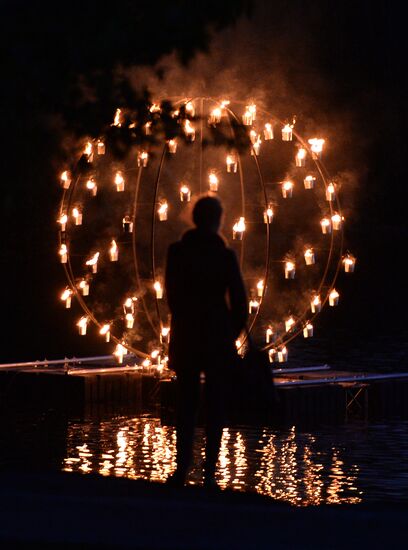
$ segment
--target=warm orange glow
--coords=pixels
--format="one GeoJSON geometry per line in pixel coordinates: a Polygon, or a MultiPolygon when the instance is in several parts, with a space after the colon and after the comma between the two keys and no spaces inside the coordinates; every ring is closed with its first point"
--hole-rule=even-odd
{"type": "Polygon", "coordinates": [[[123,192],[125,187],[125,181],[123,175],[124,174],[120,171],[117,171],[115,175],[114,183],[115,183],[117,191],[119,192],[123,192]]]}
{"type": "Polygon", "coordinates": [[[335,187],[333,183],[329,183],[326,189],[326,200],[329,201],[333,201],[335,197],[335,187]]]}
{"type": "Polygon", "coordinates": [[[86,316],[82,316],[77,323],[78,328],[79,330],[79,334],[82,335],[86,335],[87,330],[87,326],[89,322],[89,318],[86,316]]]}
{"type": "Polygon", "coordinates": [[[356,258],[350,254],[347,254],[343,259],[344,271],[348,273],[350,273],[354,272],[356,260],[356,258]]]}
{"type": "Polygon", "coordinates": [[[310,303],[311,311],[313,313],[317,313],[321,311],[322,304],[321,301],[320,295],[314,295],[310,303]]]}
{"type": "Polygon", "coordinates": [[[65,244],[61,244],[59,251],[59,254],[61,258],[61,263],[67,263],[68,257],[68,250],[66,245],[65,244]]]}
{"type": "Polygon", "coordinates": [[[273,133],[273,127],[271,123],[266,123],[264,127],[264,137],[265,141],[268,140],[272,140],[274,136],[273,133]]]}
{"type": "Polygon", "coordinates": [[[115,262],[113,261],[118,261],[118,256],[119,252],[117,244],[115,240],[113,239],[112,238],[110,250],[109,248],[110,261],[115,262]]]}
{"type": "Polygon", "coordinates": [[[290,260],[286,261],[285,262],[284,270],[285,274],[285,279],[292,279],[295,277],[296,267],[294,262],[290,260]]]}
{"type": "Polygon", "coordinates": [[[217,107],[213,109],[210,114],[209,121],[210,124],[217,124],[221,121],[222,113],[222,109],[219,107],[217,107]]]}
{"type": "Polygon", "coordinates": [[[288,332],[295,326],[296,322],[292,315],[289,318],[285,320],[285,328],[286,332],[288,332]]]}
{"type": "Polygon", "coordinates": [[[91,191],[92,195],[95,196],[96,196],[97,192],[97,186],[95,181],[93,177],[92,177],[88,179],[86,183],[86,188],[91,191]]]}
{"type": "Polygon", "coordinates": [[[65,170],[66,171],[63,171],[60,177],[61,184],[64,189],[68,189],[70,185],[71,181],[71,177],[69,171],[65,170]]]}
{"type": "Polygon", "coordinates": [[[331,226],[331,221],[330,219],[325,217],[320,222],[323,235],[324,234],[330,234],[331,232],[332,227],[331,226]]]}
{"type": "Polygon", "coordinates": [[[226,158],[227,172],[232,173],[230,172],[236,173],[238,164],[237,158],[235,154],[228,154],[226,158]]]}
{"type": "Polygon", "coordinates": [[[286,125],[282,128],[282,141],[292,141],[293,135],[293,133],[292,128],[294,127],[288,124],[284,124],[286,125]]]}
{"type": "Polygon", "coordinates": [[[314,176],[309,175],[304,178],[304,188],[307,189],[313,189],[316,179],[314,176]]]}
{"type": "Polygon", "coordinates": [[[191,199],[191,191],[189,187],[185,184],[182,184],[180,188],[180,198],[181,202],[189,202],[191,199]]]}
{"type": "Polygon", "coordinates": [[[177,140],[175,139],[171,139],[167,141],[168,149],[169,153],[174,154],[176,153],[177,149],[177,140]]]}
{"type": "Polygon", "coordinates": [[[65,305],[66,309],[69,309],[71,306],[71,300],[73,293],[72,289],[70,288],[66,288],[62,293],[60,297],[61,301],[65,301],[65,305]]]}
{"type": "Polygon", "coordinates": [[[270,327],[269,326],[266,330],[265,335],[265,339],[266,343],[270,343],[272,340],[272,336],[273,338],[274,333],[273,329],[270,327]]]}
{"type": "Polygon", "coordinates": [[[305,166],[305,161],[307,153],[305,148],[299,148],[295,158],[296,164],[297,167],[301,167],[305,166]]]}
{"type": "Polygon", "coordinates": [[[314,252],[312,248],[307,248],[304,253],[304,257],[305,259],[306,265],[311,265],[315,263],[315,256],[314,252]]]}
{"type": "Polygon", "coordinates": [[[334,306],[338,305],[339,298],[339,294],[336,289],[334,289],[330,292],[329,297],[329,304],[330,306],[334,306]]]}
{"type": "Polygon", "coordinates": [[[313,325],[309,322],[305,324],[303,328],[303,334],[304,338],[308,338],[313,337],[313,329],[314,331],[313,325]]]}
{"type": "Polygon", "coordinates": [[[125,233],[132,233],[133,231],[133,223],[131,218],[129,215],[125,215],[122,220],[123,229],[125,233]]]}
{"type": "Polygon", "coordinates": [[[102,140],[98,140],[97,145],[97,154],[100,155],[104,155],[106,151],[105,144],[102,140]]]}
{"type": "Polygon", "coordinates": [[[218,191],[219,179],[215,173],[216,172],[211,171],[209,174],[209,187],[210,191],[215,192],[217,192],[218,191]]]}
{"type": "Polygon", "coordinates": [[[156,103],[152,103],[152,104],[149,109],[151,113],[161,112],[161,110],[160,105],[156,103]]]}
{"type": "Polygon", "coordinates": [[[153,286],[156,294],[156,298],[158,299],[162,299],[163,297],[163,287],[160,281],[155,281],[153,286]]]}
{"type": "Polygon", "coordinates": [[[115,114],[113,124],[113,126],[119,127],[121,126],[121,122],[122,114],[121,109],[117,108],[115,114]]]}
{"type": "Polygon", "coordinates": [[[137,163],[138,167],[146,167],[148,163],[148,160],[149,156],[147,152],[148,151],[139,151],[137,157],[137,163]]]}
{"type": "Polygon", "coordinates": [[[126,354],[127,354],[127,350],[125,346],[123,344],[119,343],[118,343],[113,354],[117,359],[118,363],[121,364],[123,363],[123,359],[126,354]]]}
{"type": "Polygon", "coordinates": [[[340,230],[344,219],[340,214],[336,213],[331,217],[331,218],[333,230],[340,230]]]}
{"type": "Polygon", "coordinates": [[[252,314],[257,313],[259,309],[260,305],[260,302],[256,299],[251,299],[249,302],[249,313],[252,314]]]}
{"type": "Polygon", "coordinates": [[[89,141],[85,143],[83,154],[89,157],[91,157],[93,152],[93,147],[92,142],[89,141]]]}
{"type": "Polygon", "coordinates": [[[158,214],[160,222],[161,221],[166,221],[168,218],[168,205],[167,201],[162,201],[159,205],[158,210],[158,214]]]}
{"type": "Polygon", "coordinates": [[[61,226],[61,230],[63,233],[66,229],[66,225],[68,220],[68,217],[66,213],[64,213],[59,217],[58,222],[61,226]]]}
{"type": "Polygon", "coordinates": [[[126,324],[126,328],[131,329],[133,328],[134,324],[134,317],[133,313],[126,313],[125,318],[126,324]]]}
{"type": "Polygon", "coordinates": [[[77,225],[77,226],[82,224],[82,213],[78,207],[74,207],[72,211],[72,217],[73,215],[75,225],[77,225]]]}
{"type": "Polygon", "coordinates": [[[308,142],[311,146],[311,150],[313,154],[313,158],[320,158],[325,140],[321,138],[312,138],[308,140],[308,142]]]}
{"type": "Polygon", "coordinates": [[[240,217],[238,222],[235,223],[233,227],[233,239],[240,240],[242,240],[245,229],[246,231],[245,219],[244,217],[240,217]]]}
{"type": "Polygon", "coordinates": [[[161,329],[160,337],[160,341],[163,343],[167,343],[169,342],[170,332],[170,328],[168,327],[164,327],[164,325],[161,329]]]}
{"type": "Polygon", "coordinates": [[[79,282],[78,287],[80,289],[83,296],[88,296],[89,294],[89,283],[84,279],[83,279],[79,282]]]}
{"type": "Polygon", "coordinates": [[[282,184],[282,189],[281,187],[283,199],[284,198],[290,198],[292,197],[294,185],[292,181],[284,181],[282,184]]]}
{"type": "Polygon", "coordinates": [[[267,209],[264,212],[264,223],[271,223],[273,219],[274,213],[273,209],[271,205],[268,205],[267,209]]]}
{"type": "Polygon", "coordinates": [[[90,259],[86,261],[86,265],[92,267],[92,269],[93,273],[97,273],[97,265],[100,253],[98,252],[96,252],[90,259]]]}
{"type": "Polygon", "coordinates": [[[288,353],[286,346],[283,346],[282,348],[277,351],[278,361],[280,363],[285,362],[287,361],[288,353]]]}
{"type": "Polygon", "coordinates": [[[257,286],[257,291],[258,297],[262,297],[264,290],[264,280],[262,279],[258,281],[257,286]]]}
{"type": "Polygon", "coordinates": [[[190,101],[185,104],[185,110],[190,116],[194,117],[195,115],[195,109],[194,104],[190,101]]]}
{"type": "Polygon", "coordinates": [[[110,342],[110,329],[111,325],[109,324],[105,324],[100,328],[99,333],[100,335],[105,336],[105,340],[106,342],[110,342]]]}
{"type": "Polygon", "coordinates": [[[195,139],[195,130],[190,121],[191,120],[185,119],[184,124],[184,131],[186,136],[190,141],[194,141],[195,139]]]}

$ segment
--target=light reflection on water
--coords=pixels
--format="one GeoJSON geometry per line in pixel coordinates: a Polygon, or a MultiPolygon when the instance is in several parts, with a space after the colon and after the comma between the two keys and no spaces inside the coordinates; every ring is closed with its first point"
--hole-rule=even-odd
{"type": "MultiPolygon", "coordinates": [[[[360,482],[360,469],[341,444],[330,443],[330,435],[322,443],[322,436],[299,432],[294,428],[284,431],[250,428],[224,428],[217,472],[217,481],[221,487],[242,491],[254,491],[298,506],[343,503],[358,503],[365,499],[365,493],[360,482]]],[[[66,456],[63,461],[63,470],[148,480],[165,481],[175,468],[175,453],[176,433],[174,427],[162,426],[159,419],[138,417],[134,418],[118,418],[98,423],[69,422],[68,428],[66,456]]],[[[189,478],[191,484],[202,483],[204,444],[204,431],[198,428],[194,455],[195,463],[189,478]]]]}

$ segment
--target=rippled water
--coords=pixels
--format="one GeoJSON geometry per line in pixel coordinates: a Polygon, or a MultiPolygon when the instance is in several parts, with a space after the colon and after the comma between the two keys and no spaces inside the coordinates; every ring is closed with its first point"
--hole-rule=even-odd
{"type": "MultiPolygon", "coordinates": [[[[356,424],[333,428],[324,428],[311,432],[298,432],[295,427],[284,431],[248,428],[225,428],[217,472],[217,481],[221,487],[242,491],[253,491],[297,505],[315,505],[323,503],[354,503],[383,500],[408,503],[408,421],[374,425],[356,424]]],[[[158,418],[121,417],[101,422],[85,422],[72,421],[68,423],[65,455],[61,462],[61,468],[66,471],[92,472],[104,475],[164,481],[175,468],[175,449],[176,435],[173,427],[163,426],[158,418]]],[[[195,464],[189,479],[191,484],[202,483],[204,439],[203,431],[198,429],[195,448],[195,464]]]]}

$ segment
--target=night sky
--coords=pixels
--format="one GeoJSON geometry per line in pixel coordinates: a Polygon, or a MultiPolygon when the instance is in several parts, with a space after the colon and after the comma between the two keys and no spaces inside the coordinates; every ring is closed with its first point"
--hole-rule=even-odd
{"type": "Polygon", "coordinates": [[[3,58],[2,101],[1,209],[2,337],[1,361],[50,358],[71,355],[107,353],[92,340],[78,337],[72,317],[64,310],[58,297],[66,282],[56,254],[58,234],[55,219],[61,192],[57,180],[72,139],[94,132],[100,124],[108,123],[118,103],[133,93],[137,95],[148,83],[157,88],[157,75],[162,77],[163,89],[189,91],[188,74],[194,82],[194,91],[221,94],[223,85],[241,86],[243,95],[259,93],[265,99],[269,94],[280,110],[285,103],[289,112],[339,130],[337,169],[342,165],[354,175],[349,207],[352,213],[346,231],[346,243],[359,259],[354,279],[344,285],[344,300],[336,318],[329,317],[327,331],[336,328],[364,341],[383,335],[394,341],[405,339],[404,274],[402,264],[406,248],[405,179],[407,153],[405,129],[406,111],[406,28],[398,2],[275,1],[253,2],[235,1],[194,3],[185,1],[145,3],[118,1],[113,5],[85,0],[51,7],[32,2],[2,2],[0,21],[3,58]],[[171,81],[168,72],[181,78],[171,81]]]}

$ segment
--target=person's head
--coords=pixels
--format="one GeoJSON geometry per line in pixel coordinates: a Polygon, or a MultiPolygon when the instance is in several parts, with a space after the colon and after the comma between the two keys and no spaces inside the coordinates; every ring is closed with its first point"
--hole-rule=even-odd
{"type": "Polygon", "coordinates": [[[221,202],[217,197],[211,196],[206,196],[199,199],[195,205],[192,213],[193,221],[197,228],[207,231],[216,232],[220,229],[223,210],[221,202]]]}

